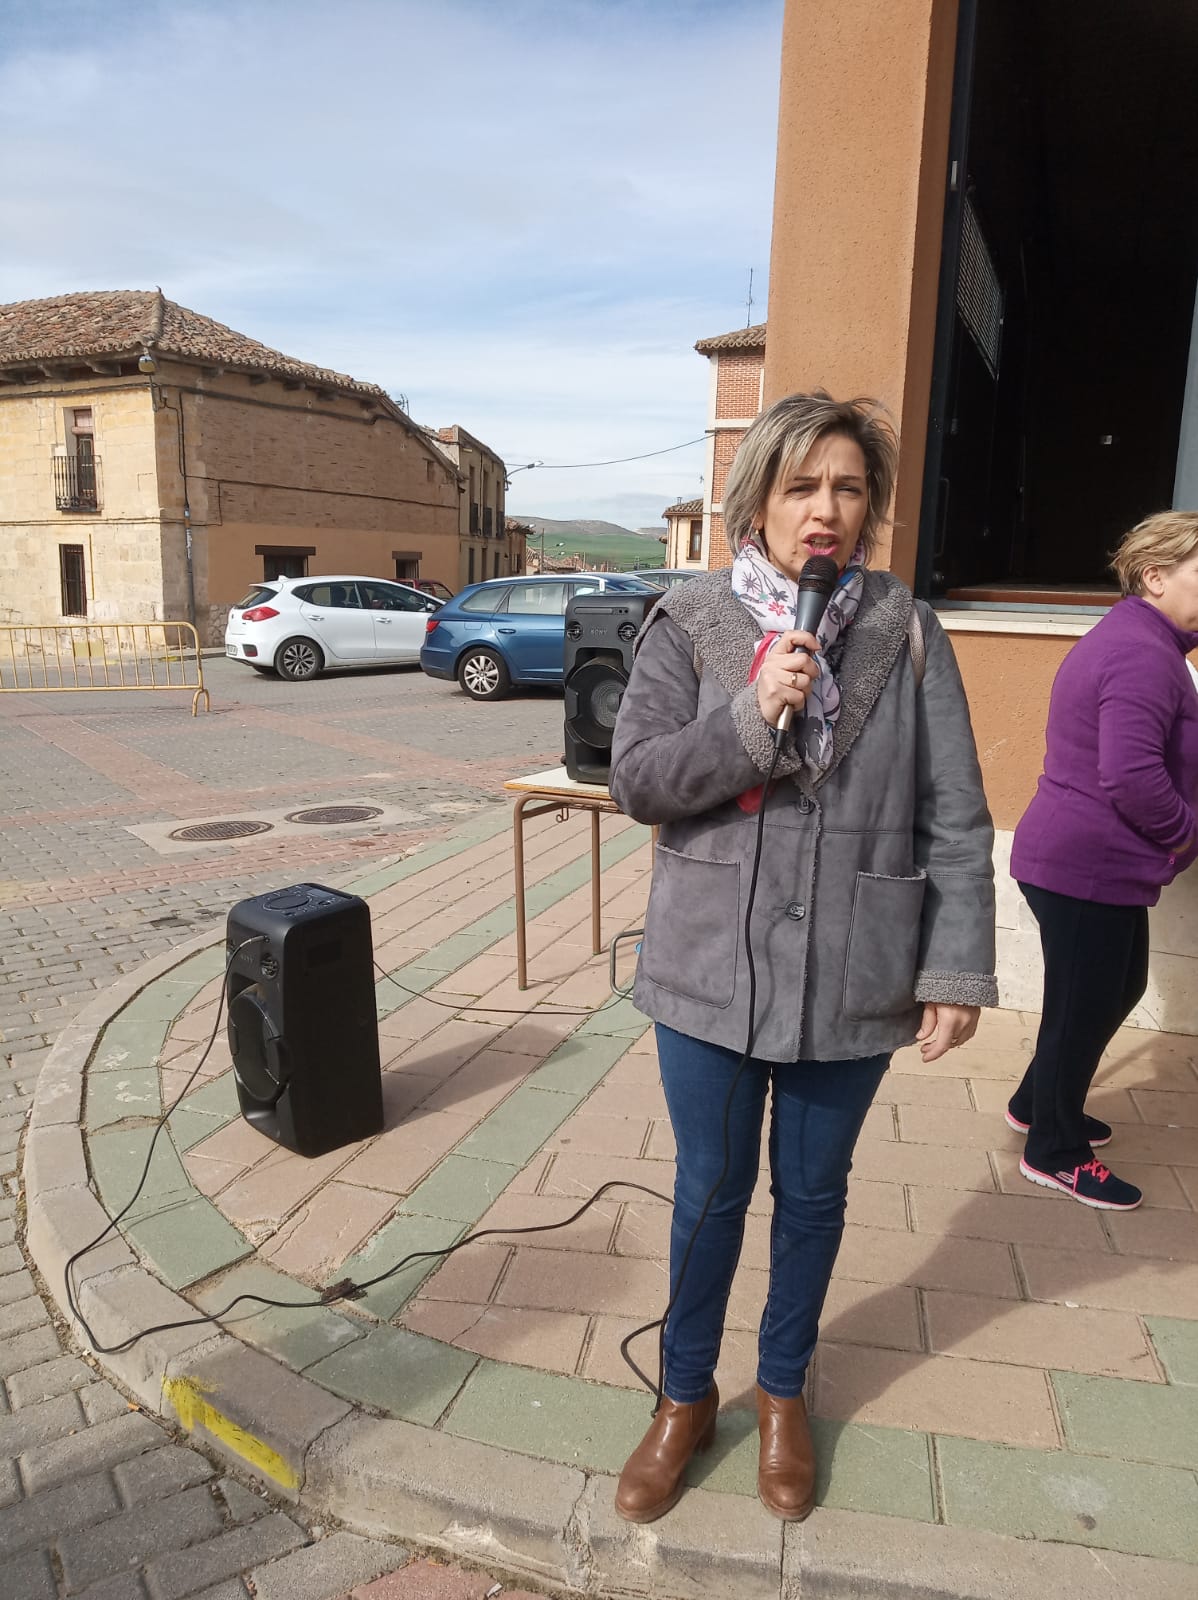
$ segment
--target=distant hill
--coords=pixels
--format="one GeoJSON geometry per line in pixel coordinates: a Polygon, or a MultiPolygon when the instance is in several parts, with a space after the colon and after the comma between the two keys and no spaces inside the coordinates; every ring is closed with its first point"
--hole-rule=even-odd
{"type": "MultiPolygon", "coordinates": [[[[517,519],[533,527],[539,533],[544,530],[547,538],[583,538],[595,536],[642,536],[647,530],[633,530],[611,522],[600,520],[559,520],[528,516],[522,516],[517,519]]],[[[655,536],[664,530],[651,530],[655,536]]]]}
{"type": "Polygon", "coordinates": [[[664,546],[659,542],[665,528],[634,531],[608,521],[583,519],[575,520],[548,519],[522,514],[517,520],[533,528],[538,536],[543,532],[546,558],[580,556],[586,563],[599,564],[615,570],[636,566],[658,566],[664,562],[664,546]]]}

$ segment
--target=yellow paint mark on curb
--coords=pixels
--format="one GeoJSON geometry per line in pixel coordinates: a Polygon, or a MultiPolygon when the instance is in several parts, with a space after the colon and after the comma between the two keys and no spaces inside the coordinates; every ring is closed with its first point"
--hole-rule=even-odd
{"type": "Polygon", "coordinates": [[[205,1396],[205,1392],[194,1379],[186,1377],[164,1379],[163,1390],[164,1396],[174,1409],[182,1426],[190,1433],[200,1426],[255,1470],[268,1477],[286,1490],[299,1490],[299,1476],[279,1453],[216,1409],[205,1396]]]}

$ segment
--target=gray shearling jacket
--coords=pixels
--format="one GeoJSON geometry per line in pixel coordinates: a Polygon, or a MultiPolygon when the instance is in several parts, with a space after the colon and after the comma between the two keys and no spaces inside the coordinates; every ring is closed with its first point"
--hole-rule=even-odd
{"type": "MultiPolygon", "coordinates": [[[[793,747],[784,747],[765,814],[762,861],[752,921],[752,948],[757,980],[755,1056],[772,1061],[851,1059],[892,1051],[914,1039],[924,1001],[995,1006],[993,838],[964,691],[950,645],[930,607],[918,604],[926,651],[925,675],[919,684],[907,645],[911,592],[889,573],[866,571],[863,596],[836,671],[841,700],[829,768],[813,782],[793,747]]],[[[749,976],[743,928],[759,818],[740,809],[736,797],[764,781],[774,749],[748,676],[760,629],[732,592],[727,571],[696,577],[668,591],[645,622],[614,734],[609,789],[626,815],[661,828],[634,995],[638,1009],[672,1029],[741,1052],[749,1021],[749,976]]]]}

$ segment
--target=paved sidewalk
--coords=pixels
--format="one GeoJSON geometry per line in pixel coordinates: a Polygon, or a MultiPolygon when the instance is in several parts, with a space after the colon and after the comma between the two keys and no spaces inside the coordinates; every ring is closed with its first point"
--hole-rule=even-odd
{"type": "MultiPolygon", "coordinates": [[[[647,1422],[650,1402],[618,1358],[619,1338],[662,1308],[668,1203],[614,1192],[565,1232],[480,1241],[443,1262],[411,1264],[355,1301],[288,1312],[240,1307],[221,1321],[149,1337],[103,1360],[134,1403],[164,1414],[296,1510],[265,1515],[342,1526],[359,1539],[409,1539],[543,1582],[598,1594],[889,1595],[1013,1596],[1193,1596],[1198,1558],[1198,1079],[1195,1040],[1126,1030],[1112,1046],[1091,1105],[1116,1126],[1111,1160],[1146,1191],[1141,1212],[1105,1217],[1025,1184],[1000,1109],[1026,1058],[1035,1018],[995,1013],[968,1047],[928,1070],[913,1051],[897,1056],[859,1145],[846,1240],[829,1300],[813,1389],[821,1504],[807,1525],[783,1528],[756,1503],[749,1392],[767,1249],[764,1189],[753,1205],[719,1380],[726,1403],[717,1444],[674,1513],[650,1529],[629,1528],[611,1510],[612,1476],[647,1422]]],[[[217,1021],[222,947],[203,938],[121,980],[63,1035],[42,1075],[24,1157],[32,1252],[56,1294],[65,1260],[129,1199],[160,1108],[186,1090],[123,1235],[79,1264],[79,1300],[100,1341],[115,1346],[146,1325],[216,1311],[245,1290],[304,1302],[341,1277],[374,1277],[415,1251],[443,1249],[471,1230],[556,1223],[609,1178],[670,1192],[673,1154],[646,1019],[607,993],[606,957],[590,956],[587,818],[529,824],[531,992],[515,990],[508,810],[496,807],[413,856],[364,876],[379,961],[399,982],[378,984],[387,1128],[377,1139],[307,1162],[266,1142],[238,1118],[222,1034],[198,1066],[217,1021]]],[[[650,872],[646,832],[620,817],[603,819],[605,935],[641,921],[650,872]]],[[[176,1534],[188,1550],[233,1534],[222,1530],[176,1534]]],[[[31,1445],[21,1451],[10,1498],[29,1483],[31,1445]]],[[[23,1503],[0,1512],[0,1544],[23,1503]]],[[[652,1339],[636,1353],[652,1368],[652,1339]]]]}

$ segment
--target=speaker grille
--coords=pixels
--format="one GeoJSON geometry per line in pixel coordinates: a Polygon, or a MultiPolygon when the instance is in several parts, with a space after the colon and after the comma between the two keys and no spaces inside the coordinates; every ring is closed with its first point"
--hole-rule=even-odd
{"type": "Polygon", "coordinates": [[[619,708],[628,680],[621,665],[607,659],[597,658],[581,665],[571,676],[570,685],[577,709],[567,718],[567,727],[575,737],[596,748],[610,749],[619,708]]]}

